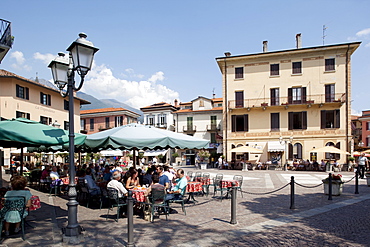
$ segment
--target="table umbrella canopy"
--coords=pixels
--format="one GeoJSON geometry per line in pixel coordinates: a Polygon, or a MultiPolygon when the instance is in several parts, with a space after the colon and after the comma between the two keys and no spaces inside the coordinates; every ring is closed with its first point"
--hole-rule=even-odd
{"type": "MultiPolygon", "coordinates": [[[[355,153],[354,151],[352,155],[355,156],[361,156],[363,152],[361,152],[355,151],[355,153]]],[[[370,153],[365,153],[365,157],[370,157],[370,153]]]]}
{"type": "Polygon", "coordinates": [[[248,153],[263,153],[263,151],[259,149],[254,148],[249,146],[239,146],[241,147],[234,148],[229,151],[233,152],[237,153],[235,152],[248,153]]]}
{"type": "Polygon", "coordinates": [[[344,154],[349,155],[351,154],[347,152],[339,149],[333,146],[325,146],[321,148],[315,148],[309,151],[310,152],[323,152],[327,153],[344,154]]]}
{"type": "Polygon", "coordinates": [[[129,150],[134,149],[144,149],[142,150],[151,149],[176,148],[185,149],[200,149],[204,148],[209,144],[208,140],[196,138],[188,135],[160,129],[152,126],[147,126],[139,124],[129,124],[126,125],[107,130],[89,135],[84,142],[86,146],[94,150],[105,149],[109,148],[116,149],[125,149],[129,150]]]}
{"type": "MultiPolygon", "coordinates": [[[[68,145],[69,141],[69,135],[68,131],[50,126],[34,121],[23,118],[19,118],[10,120],[0,121],[0,146],[5,148],[10,147],[32,147],[47,146],[45,147],[60,145],[68,145]]],[[[75,139],[75,145],[80,145],[84,143],[86,136],[81,134],[76,134],[75,139]]]]}
{"type": "Polygon", "coordinates": [[[370,153],[370,149],[366,150],[361,152],[367,153],[370,153]]]}

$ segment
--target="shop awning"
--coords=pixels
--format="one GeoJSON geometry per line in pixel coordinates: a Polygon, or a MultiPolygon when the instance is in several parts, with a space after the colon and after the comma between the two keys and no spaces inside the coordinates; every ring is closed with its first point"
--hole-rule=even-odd
{"type": "Polygon", "coordinates": [[[279,141],[269,141],[268,144],[268,152],[284,152],[285,150],[285,145],[280,143],[279,141]]]}
{"type": "Polygon", "coordinates": [[[169,150],[147,150],[144,152],[144,156],[155,156],[162,155],[164,156],[167,152],[169,150]]]}

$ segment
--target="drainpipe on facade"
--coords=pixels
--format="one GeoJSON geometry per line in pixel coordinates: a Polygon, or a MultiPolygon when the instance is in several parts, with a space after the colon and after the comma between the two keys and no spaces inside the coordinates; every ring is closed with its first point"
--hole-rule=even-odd
{"type": "Polygon", "coordinates": [[[224,117],[225,127],[224,134],[223,139],[224,137],[224,142],[223,140],[224,145],[223,150],[224,148],[225,152],[223,155],[225,156],[225,161],[228,161],[228,152],[227,141],[228,123],[228,114],[227,95],[227,69],[226,58],[226,54],[225,52],[224,65],[225,63],[224,72],[225,89],[224,100],[224,106],[225,112],[223,113],[224,117]]]}

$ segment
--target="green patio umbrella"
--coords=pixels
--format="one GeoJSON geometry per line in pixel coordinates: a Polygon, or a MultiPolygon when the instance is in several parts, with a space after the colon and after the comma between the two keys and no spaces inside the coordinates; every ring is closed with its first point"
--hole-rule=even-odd
{"type": "MultiPolygon", "coordinates": [[[[157,128],[151,126],[147,126],[139,124],[129,124],[89,135],[88,135],[85,141],[85,145],[86,147],[96,151],[108,148],[126,150],[140,150],[172,148],[189,149],[202,149],[208,146],[209,141],[207,140],[197,138],[187,135],[157,128]]],[[[135,157],[134,159],[134,165],[135,163],[135,157]]]]}
{"type": "MultiPolygon", "coordinates": [[[[23,118],[18,118],[10,120],[0,121],[0,147],[9,148],[14,147],[18,148],[29,147],[38,147],[43,146],[47,147],[54,146],[58,146],[68,145],[69,141],[69,134],[66,130],[60,129],[34,121],[23,118]]],[[[86,136],[81,134],[75,134],[75,145],[80,145],[84,143],[86,136]]]]}
{"type": "Polygon", "coordinates": [[[85,145],[93,150],[108,149],[106,148],[131,150],[134,149],[144,149],[142,150],[151,149],[176,148],[185,149],[202,149],[209,145],[209,140],[200,139],[187,135],[144,125],[138,124],[129,124],[89,135],[88,135],[85,141],[85,145]]]}

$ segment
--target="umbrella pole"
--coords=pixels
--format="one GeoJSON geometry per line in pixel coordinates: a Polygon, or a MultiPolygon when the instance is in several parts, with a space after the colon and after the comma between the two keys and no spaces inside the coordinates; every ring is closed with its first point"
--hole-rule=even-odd
{"type": "Polygon", "coordinates": [[[136,170],[136,148],[133,148],[133,166],[136,170]]]}
{"type": "Polygon", "coordinates": [[[21,177],[23,174],[23,161],[24,157],[22,156],[24,156],[23,151],[23,146],[21,149],[21,157],[20,172],[21,177]]]}

